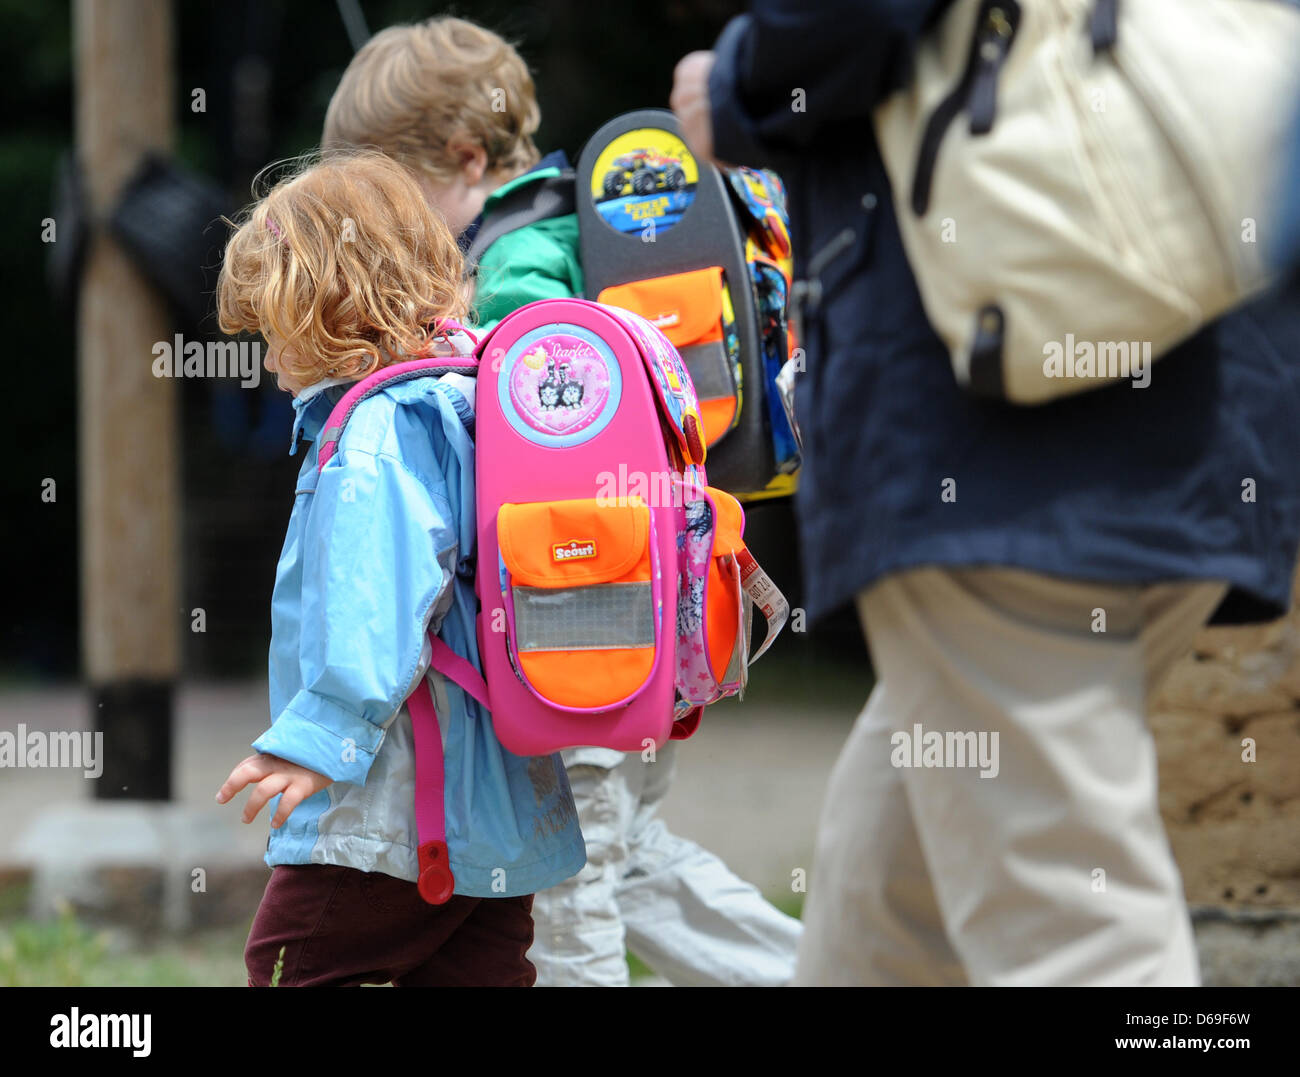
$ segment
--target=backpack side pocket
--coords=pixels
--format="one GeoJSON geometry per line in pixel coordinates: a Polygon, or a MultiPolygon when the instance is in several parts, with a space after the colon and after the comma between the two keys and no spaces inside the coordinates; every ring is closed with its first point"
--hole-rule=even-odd
{"type": "Polygon", "coordinates": [[[744,517],[738,500],[723,491],[686,482],[682,486],[685,521],[678,596],[677,689],[680,699],[692,705],[706,705],[744,690],[749,624],[748,599],[741,585],[737,555],[744,547],[742,538],[744,517]]]}

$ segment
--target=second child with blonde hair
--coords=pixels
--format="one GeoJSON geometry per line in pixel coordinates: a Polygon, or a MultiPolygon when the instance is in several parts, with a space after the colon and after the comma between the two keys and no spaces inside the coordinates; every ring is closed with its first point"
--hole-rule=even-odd
{"type": "Polygon", "coordinates": [[[462,257],[453,236],[404,167],[370,153],[328,161],[282,181],[248,213],[227,246],[218,292],[222,331],[261,333],[269,344],[265,364],[295,399],[291,453],[303,438],[313,443],[300,471],[273,592],[269,672],[271,724],[216,794],[222,804],[251,786],[242,819],[250,823],[269,802],[272,815],[266,862],[274,868],[244,950],[250,985],[268,985],[279,961],[281,985],[531,986],[536,973],[525,955],[532,940],[531,895],[576,873],[586,860],[572,797],[559,756],[520,758],[498,743],[489,714],[430,669],[427,634],[434,631],[459,656],[476,662],[475,599],[467,568],[475,552],[472,492],[474,379],[455,373],[388,384],[356,406],[326,466],[318,471],[320,429],[347,387],[385,365],[416,357],[471,354],[474,342],[458,323],[466,311],[462,257]],[[419,894],[413,736],[406,698],[428,676],[443,740],[447,851],[456,891],[445,905],[428,905],[419,894]]]}
{"type": "MultiPolygon", "coordinates": [[[[325,152],[374,148],[406,166],[466,249],[485,220],[528,187],[572,169],[562,150],[541,156],[532,138],[541,121],[532,77],[517,51],[496,34],[462,18],[437,17],[418,24],[389,27],[372,37],[351,61],[328,107],[321,143],[325,152]]],[[[475,269],[474,314],[484,331],[517,308],[538,299],[580,297],[584,288],[576,213],[570,213],[535,222],[502,236],[483,255],[475,269]]]]}

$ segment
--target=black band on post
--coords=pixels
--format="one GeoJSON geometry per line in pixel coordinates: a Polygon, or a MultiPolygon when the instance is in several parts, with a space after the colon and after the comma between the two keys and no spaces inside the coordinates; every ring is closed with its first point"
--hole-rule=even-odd
{"type": "Polygon", "coordinates": [[[94,799],[170,800],[171,794],[173,684],[169,681],[153,681],[136,679],[91,687],[95,730],[102,733],[103,771],[94,783],[94,799]]]}

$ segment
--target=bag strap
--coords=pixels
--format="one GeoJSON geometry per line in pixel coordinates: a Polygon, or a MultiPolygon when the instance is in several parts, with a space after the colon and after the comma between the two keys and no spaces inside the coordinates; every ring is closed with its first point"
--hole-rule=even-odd
{"type": "Polygon", "coordinates": [[[1089,30],[1094,53],[1099,53],[1111,49],[1118,41],[1118,12],[1119,0],[1095,0],[1091,13],[1089,30]]]}
{"type": "Polygon", "coordinates": [[[322,429],[318,457],[318,472],[322,470],[335,453],[345,426],[352,413],[361,402],[390,385],[423,377],[439,377],[448,373],[476,374],[478,363],[476,358],[455,356],[412,360],[383,367],[355,384],[339,401],[332,410],[322,429]]]}
{"type": "Polygon", "coordinates": [[[483,677],[475,667],[466,659],[456,654],[440,637],[435,636],[431,638],[431,668],[441,673],[482,705],[487,710],[491,710],[487,687],[483,677]]]}
{"type": "Polygon", "coordinates": [[[406,703],[411,717],[415,767],[415,788],[414,801],[418,840],[418,890],[422,898],[431,905],[444,905],[454,893],[454,879],[450,866],[446,842],[445,797],[445,765],[441,730],[427,677],[423,677],[406,703]]]}
{"type": "Polygon", "coordinates": [[[489,217],[485,219],[465,253],[466,277],[474,275],[483,256],[492,245],[508,233],[541,221],[576,213],[576,192],[575,173],[571,170],[564,170],[558,175],[524,185],[502,198],[489,217]]]}
{"type": "MultiPolygon", "coordinates": [[[[422,679],[406,702],[411,716],[415,759],[415,809],[418,839],[418,889],[424,900],[433,905],[445,904],[454,893],[454,878],[451,872],[446,842],[445,799],[445,765],[441,730],[427,676],[422,679]]],[[[439,672],[488,709],[487,688],[482,676],[471,662],[455,653],[437,634],[428,636],[431,648],[430,669],[439,672]]]]}

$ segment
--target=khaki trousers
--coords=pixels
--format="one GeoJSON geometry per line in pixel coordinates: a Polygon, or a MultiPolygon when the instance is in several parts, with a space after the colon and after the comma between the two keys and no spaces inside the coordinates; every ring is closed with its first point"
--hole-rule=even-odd
{"type": "Polygon", "coordinates": [[[1197,985],[1199,969],[1181,882],[1158,811],[1156,749],[1144,716],[1154,690],[1219,603],[1227,586],[1212,582],[1119,586],[1090,584],[1006,569],[926,569],[890,576],[859,596],[858,605],[879,679],[833,770],[821,818],[796,971],[797,984],[1197,985]]]}

